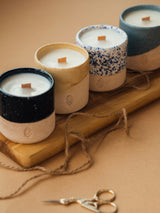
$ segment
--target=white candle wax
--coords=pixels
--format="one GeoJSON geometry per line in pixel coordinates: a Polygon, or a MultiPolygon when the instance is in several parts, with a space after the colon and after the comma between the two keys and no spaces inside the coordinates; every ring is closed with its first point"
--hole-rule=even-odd
{"type": "Polygon", "coordinates": [[[131,12],[124,17],[124,19],[127,23],[135,26],[144,27],[151,27],[160,26],[160,12],[153,10],[146,9],[148,10],[143,9],[145,10],[139,10],[131,12]],[[150,16],[150,20],[143,21],[142,18],[148,17],[149,16],[150,16]]]}
{"type": "Polygon", "coordinates": [[[104,48],[109,48],[113,47],[117,45],[119,45],[125,41],[125,40],[122,35],[115,30],[113,29],[91,29],[91,30],[86,32],[81,35],[80,39],[83,43],[83,45],[95,47],[104,48]],[[106,36],[106,39],[104,40],[97,40],[98,36],[106,36]]]}
{"type": "Polygon", "coordinates": [[[40,62],[46,66],[48,67],[59,68],[69,68],[77,66],[85,62],[86,59],[84,55],[83,56],[80,52],[70,49],[64,48],[60,48],[58,49],[54,49],[49,51],[44,55],[40,58],[40,62]],[[66,62],[58,63],[58,59],[65,57],[67,58],[66,62]]]}
{"type": "Polygon", "coordinates": [[[27,97],[39,95],[45,92],[50,88],[51,84],[48,79],[40,75],[32,73],[24,73],[20,74],[16,74],[6,78],[7,79],[4,79],[0,86],[1,89],[6,92],[12,95],[17,96],[27,97]],[[22,88],[21,84],[25,84],[27,83],[31,83],[31,88],[22,88]]]}

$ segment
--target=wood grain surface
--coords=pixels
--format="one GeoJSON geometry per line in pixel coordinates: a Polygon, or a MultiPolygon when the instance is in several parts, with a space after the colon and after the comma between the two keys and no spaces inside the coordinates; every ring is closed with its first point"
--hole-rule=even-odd
{"type": "MultiPolygon", "coordinates": [[[[151,85],[150,89],[144,90],[146,82],[144,77],[136,74],[128,74],[126,83],[120,88],[114,91],[106,93],[90,93],[90,99],[88,105],[81,111],[84,112],[94,114],[92,113],[97,113],[101,115],[106,115],[112,113],[120,112],[124,107],[129,114],[134,111],[159,98],[160,96],[160,70],[158,70],[148,75],[151,81],[151,85]],[[141,89],[136,89],[129,85],[136,85],[143,88],[141,89]]],[[[67,116],[65,115],[56,115],[56,128],[54,132],[45,140],[39,143],[35,144],[26,145],[14,143],[10,141],[1,134],[0,135],[0,148],[2,152],[9,156],[14,160],[21,165],[25,167],[30,167],[35,165],[64,150],[65,145],[64,132],[67,116]]],[[[70,122],[69,126],[69,130],[73,131],[77,131],[85,136],[89,136],[95,133],[99,130],[116,121],[119,115],[114,115],[114,116],[103,118],[77,116],[73,118],[70,122]]],[[[71,144],[78,142],[75,138],[71,138],[71,144]]]]}

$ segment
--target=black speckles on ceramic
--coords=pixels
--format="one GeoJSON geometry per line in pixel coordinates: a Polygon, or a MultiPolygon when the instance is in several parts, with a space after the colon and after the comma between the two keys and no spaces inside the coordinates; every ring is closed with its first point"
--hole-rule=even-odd
{"type": "Polygon", "coordinates": [[[27,123],[39,121],[45,118],[46,118],[53,113],[54,109],[54,81],[51,75],[46,72],[39,69],[31,68],[17,68],[19,69],[14,69],[6,72],[1,75],[0,78],[0,84],[1,84],[3,80],[12,75],[23,73],[31,73],[38,74],[43,76],[49,80],[51,84],[49,90],[39,95],[30,97],[21,97],[12,95],[5,92],[0,88],[0,115],[5,119],[9,121],[20,123],[27,123]]]}

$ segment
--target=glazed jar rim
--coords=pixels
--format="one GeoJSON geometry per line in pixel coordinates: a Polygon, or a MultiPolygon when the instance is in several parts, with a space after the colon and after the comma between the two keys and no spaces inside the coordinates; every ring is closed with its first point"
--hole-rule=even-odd
{"type": "Polygon", "coordinates": [[[146,27],[140,26],[136,26],[128,23],[124,20],[124,16],[131,12],[138,10],[136,9],[140,10],[151,9],[155,11],[159,11],[160,13],[160,6],[156,5],[148,4],[143,4],[139,5],[135,5],[128,8],[122,11],[122,13],[120,15],[120,21],[125,25],[131,28],[135,29],[139,29],[144,30],[153,29],[160,28],[160,26],[146,27]],[[157,10],[154,10],[155,9],[157,10]]]}
{"type": "Polygon", "coordinates": [[[2,83],[4,79],[6,79],[11,76],[14,75],[26,73],[40,74],[41,76],[45,77],[50,81],[50,85],[49,89],[42,93],[38,95],[30,96],[17,96],[9,93],[5,91],[0,87],[0,93],[2,93],[10,97],[14,97],[15,99],[15,97],[21,99],[26,99],[30,98],[30,99],[44,95],[50,91],[50,89],[54,87],[55,83],[55,81],[53,77],[47,72],[43,70],[31,67],[19,67],[21,68],[17,68],[9,70],[5,72],[0,75],[0,84],[2,83]]]}
{"type": "Polygon", "coordinates": [[[101,24],[103,25],[93,25],[87,26],[78,31],[78,33],[76,35],[76,41],[82,46],[86,49],[92,49],[96,51],[101,50],[106,50],[115,49],[115,48],[120,46],[124,44],[127,40],[128,42],[128,37],[125,31],[121,29],[118,27],[116,27],[112,25],[107,25],[101,24]],[[121,43],[112,47],[105,48],[97,47],[93,47],[88,45],[84,45],[80,38],[81,35],[85,30],[90,29],[95,29],[93,28],[109,29],[115,29],[115,30],[120,32],[124,37],[124,41],[121,43]]]}
{"type": "MultiPolygon", "coordinates": [[[[76,71],[74,70],[86,63],[89,59],[89,55],[87,51],[83,48],[82,48],[79,46],[78,45],[67,42],[55,42],[53,43],[49,43],[42,46],[37,49],[35,53],[35,57],[36,63],[37,63],[43,66],[44,68],[45,70],[45,68],[52,69],[60,71],[61,70],[71,70],[76,71]],[[63,49],[64,47],[64,49],[68,49],[68,48],[64,46],[67,45],[65,46],[75,47],[83,51],[85,53],[84,57],[85,55],[85,61],[82,63],[76,66],[71,67],[61,68],[46,66],[42,63],[41,62],[39,59],[38,55],[39,51],[45,48],[50,46],[54,46],[55,45],[64,45],[63,49]]],[[[62,49],[62,48],[58,48],[61,49],[62,49]]]]}

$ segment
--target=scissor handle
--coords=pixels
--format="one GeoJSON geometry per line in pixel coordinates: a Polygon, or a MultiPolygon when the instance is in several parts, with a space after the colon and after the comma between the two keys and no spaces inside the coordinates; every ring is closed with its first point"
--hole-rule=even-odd
{"type": "Polygon", "coordinates": [[[99,202],[98,205],[98,211],[96,212],[101,213],[116,213],[118,209],[117,205],[115,203],[108,201],[110,202],[105,201],[107,202],[101,201],[103,202],[99,202]],[[106,212],[100,210],[99,207],[103,205],[106,205],[112,207],[112,210],[108,211],[104,211],[106,212]]]}
{"type": "Polygon", "coordinates": [[[104,200],[94,201],[85,200],[80,203],[80,202],[78,203],[82,204],[80,205],[92,211],[99,213],[116,213],[118,209],[117,205],[115,203],[108,201],[104,200]],[[101,205],[106,205],[112,207],[112,210],[108,211],[104,211],[106,212],[100,210],[100,206],[103,206],[101,205]]]}
{"type": "Polygon", "coordinates": [[[111,202],[115,200],[116,196],[115,192],[113,190],[109,189],[101,189],[97,191],[93,198],[95,201],[100,202],[98,201],[102,200],[103,203],[103,201],[107,202],[111,202]],[[100,197],[101,193],[102,194],[105,193],[110,194],[111,197],[108,199],[101,199],[100,197]]]}

